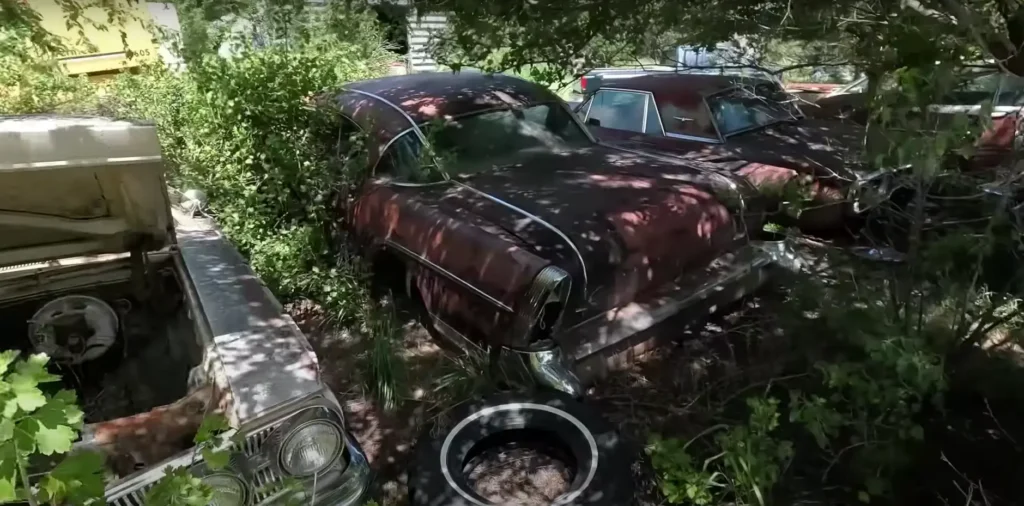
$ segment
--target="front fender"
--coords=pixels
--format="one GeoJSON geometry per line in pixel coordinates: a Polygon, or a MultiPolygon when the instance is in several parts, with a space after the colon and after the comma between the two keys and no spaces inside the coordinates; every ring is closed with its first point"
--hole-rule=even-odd
{"type": "Polygon", "coordinates": [[[418,200],[415,188],[396,188],[377,184],[363,194],[354,204],[350,225],[355,233],[377,247],[395,254],[408,266],[427,311],[433,316],[444,320],[456,330],[475,340],[501,339],[503,330],[510,327],[516,305],[536,276],[549,262],[526,250],[521,245],[486,230],[479,225],[443,212],[437,206],[418,200]]]}

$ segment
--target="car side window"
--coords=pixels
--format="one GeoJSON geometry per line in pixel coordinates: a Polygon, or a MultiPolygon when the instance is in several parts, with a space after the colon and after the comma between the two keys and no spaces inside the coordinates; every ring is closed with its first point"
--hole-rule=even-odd
{"type": "Polygon", "coordinates": [[[607,90],[598,90],[591,99],[591,103],[587,122],[594,120],[599,122],[598,127],[642,133],[645,120],[644,113],[647,94],[634,92],[607,90]]]}
{"type": "Polygon", "coordinates": [[[401,181],[418,182],[421,171],[420,155],[422,144],[412,131],[408,131],[392,142],[381,156],[374,171],[374,176],[384,176],[393,178],[401,181]]]}
{"type": "Polygon", "coordinates": [[[711,117],[702,101],[694,107],[682,107],[677,103],[663,102],[659,103],[659,113],[666,133],[713,140],[717,140],[718,136],[711,117]]]}

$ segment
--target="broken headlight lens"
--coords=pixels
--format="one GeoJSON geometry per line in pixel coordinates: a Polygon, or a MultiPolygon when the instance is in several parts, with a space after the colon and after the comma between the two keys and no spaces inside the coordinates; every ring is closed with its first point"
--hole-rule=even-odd
{"type": "Polygon", "coordinates": [[[300,477],[310,476],[322,472],[332,465],[342,452],[344,447],[344,441],[340,428],[334,424],[323,420],[314,420],[296,428],[285,438],[280,451],[280,460],[282,468],[290,475],[300,477]]]}
{"type": "Polygon", "coordinates": [[[247,503],[246,499],[247,491],[246,485],[238,478],[228,474],[219,473],[209,475],[202,478],[202,482],[212,489],[211,506],[242,506],[247,503]]]}

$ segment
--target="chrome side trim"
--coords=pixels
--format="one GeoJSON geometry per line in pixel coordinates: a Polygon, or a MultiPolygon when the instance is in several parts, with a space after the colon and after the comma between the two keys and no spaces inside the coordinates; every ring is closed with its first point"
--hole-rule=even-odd
{"type": "Polygon", "coordinates": [[[417,253],[387,238],[384,244],[389,247],[409,257],[435,272],[445,277],[506,312],[513,312],[512,308],[463,279],[417,253]]]}
{"type": "Polygon", "coordinates": [[[451,326],[440,317],[428,312],[429,319],[441,336],[455,346],[466,353],[477,353],[483,356],[486,354],[485,348],[472,340],[451,326]]]}
{"type": "Polygon", "coordinates": [[[501,199],[460,182],[452,180],[452,182],[456,185],[519,213],[531,220],[543,226],[558,235],[574,252],[579,262],[583,279],[583,297],[587,298],[587,290],[589,282],[586,263],[582,254],[575,244],[566,234],[550,223],[535,215],[501,199]]]}

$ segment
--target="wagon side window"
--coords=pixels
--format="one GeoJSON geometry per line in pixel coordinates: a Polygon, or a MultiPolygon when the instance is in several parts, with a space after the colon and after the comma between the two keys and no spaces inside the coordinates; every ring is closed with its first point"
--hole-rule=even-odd
{"type": "Polygon", "coordinates": [[[593,97],[587,117],[588,124],[611,129],[630,131],[639,133],[643,131],[645,123],[645,106],[647,99],[647,95],[642,93],[612,90],[599,90],[593,97]]]}

